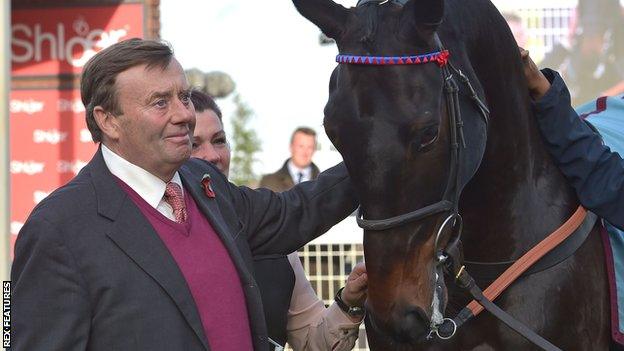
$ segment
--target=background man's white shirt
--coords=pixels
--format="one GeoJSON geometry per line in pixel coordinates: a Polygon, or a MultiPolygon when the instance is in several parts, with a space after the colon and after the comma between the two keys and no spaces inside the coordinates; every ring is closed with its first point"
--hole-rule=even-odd
{"type": "Polygon", "coordinates": [[[287,165],[289,172],[294,184],[298,184],[300,182],[312,180],[312,169],[311,165],[306,166],[308,167],[303,168],[299,168],[293,164],[294,163],[290,160],[289,160],[287,165]],[[299,182],[299,174],[301,174],[301,179],[299,182]]]}

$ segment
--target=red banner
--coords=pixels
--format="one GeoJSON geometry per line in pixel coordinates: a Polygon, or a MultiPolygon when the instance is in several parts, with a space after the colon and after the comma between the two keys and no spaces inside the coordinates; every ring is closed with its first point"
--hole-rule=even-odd
{"type": "Polygon", "coordinates": [[[84,107],[80,101],[80,92],[76,90],[26,90],[11,92],[10,101],[11,123],[10,122],[11,152],[10,170],[11,174],[11,233],[16,234],[34,206],[51,192],[74,177],[78,172],[91,158],[96,149],[86,125],[84,107]]]}
{"type": "MultiPolygon", "coordinates": [[[[34,206],[50,193],[73,178],[92,157],[96,149],[86,125],[84,107],[81,102],[79,90],[33,90],[13,90],[10,97],[11,199],[11,231],[13,241],[34,206]]],[[[143,4],[122,4],[114,6],[67,8],[25,9],[12,11],[12,76],[53,76],[61,74],[79,74],[87,60],[104,48],[125,39],[143,36],[143,4]]]]}
{"type": "Polygon", "coordinates": [[[12,42],[11,47],[13,75],[55,75],[61,73],[79,73],[88,59],[104,48],[126,39],[143,36],[143,4],[121,4],[114,6],[88,7],[74,8],[53,8],[12,10],[11,15],[12,42]]]}

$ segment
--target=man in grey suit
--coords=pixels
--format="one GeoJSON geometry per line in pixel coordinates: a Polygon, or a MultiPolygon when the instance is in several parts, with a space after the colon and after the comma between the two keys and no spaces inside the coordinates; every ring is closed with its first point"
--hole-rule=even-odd
{"type": "Polygon", "coordinates": [[[81,80],[81,96],[86,109],[87,123],[93,138],[100,146],[93,158],[74,179],[51,194],[34,209],[18,236],[12,270],[13,296],[12,346],[14,350],[213,350],[268,350],[268,344],[261,300],[253,275],[252,254],[287,254],[319,235],[353,211],[356,200],[344,166],[339,165],[321,174],[317,181],[304,183],[282,194],[233,186],[213,165],[190,157],[195,116],[188,83],[170,47],[157,41],[132,39],[114,45],[95,55],[86,65],[81,80]]]}

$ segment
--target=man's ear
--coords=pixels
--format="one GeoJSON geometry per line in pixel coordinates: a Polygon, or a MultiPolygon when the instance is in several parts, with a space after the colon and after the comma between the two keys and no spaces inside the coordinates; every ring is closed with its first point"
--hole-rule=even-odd
{"type": "Polygon", "coordinates": [[[106,111],[99,105],[94,108],[93,113],[95,121],[102,132],[103,136],[110,140],[117,140],[119,137],[119,132],[120,128],[118,119],[110,113],[106,111]]]}

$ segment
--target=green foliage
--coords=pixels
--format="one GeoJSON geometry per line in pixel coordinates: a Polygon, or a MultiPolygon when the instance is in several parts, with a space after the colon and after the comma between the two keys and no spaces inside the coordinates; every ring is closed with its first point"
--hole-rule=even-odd
{"type": "Polygon", "coordinates": [[[254,154],[261,150],[261,143],[255,131],[249,128],[248,124],[253,116],[253,111],[242,99],[238,93],[234,97],[234,101],[236,109],[232,118],[232,135],[231,139],[232,145],[232,154],[230,172],[230,180],[237,185],[244,185],[254,187],[258,184],[258,177],[253,171],[253,164],[256,160],[254,154]]]}

